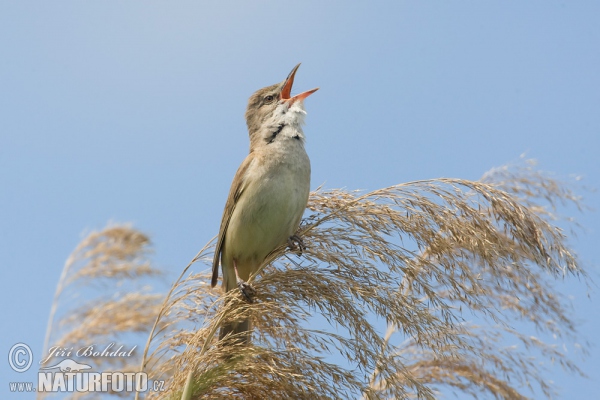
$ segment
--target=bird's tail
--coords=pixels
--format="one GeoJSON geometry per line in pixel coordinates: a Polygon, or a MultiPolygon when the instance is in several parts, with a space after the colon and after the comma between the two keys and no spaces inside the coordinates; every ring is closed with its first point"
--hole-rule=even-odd
{"type": "Polygon", "coordinates": [[[250,320],[247,316],[245,319],[239,321],[228,323],[222,326],[220,331],[219,340],[225,340],[221,343],[228,344],[248,344],[250,341],[251,332],[250,325],[250,320]]]}
{"type": "MultiPolygon", "coordinates": [[[[226,345],[229,344],[247,344],[250,342],[251,332],[250,320],[249,316],[246,316],[241,319],[236,321],[223,324],[220,331],[219,340],[226,339],[222,343],[226,345]]],[[[235,273],[233,268],[223,269],[223,287],[226,292],[233,290],[239,290],[237,285],[235,273]]]]}

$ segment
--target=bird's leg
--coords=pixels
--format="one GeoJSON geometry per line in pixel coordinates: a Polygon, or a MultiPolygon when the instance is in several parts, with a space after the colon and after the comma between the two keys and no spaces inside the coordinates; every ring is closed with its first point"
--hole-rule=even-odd
{"type": "Polygon", "coordinates": [[[295,234],[288,238],[288,247],[293,251],[297,250],[296,253],[300,257],[305,249],[306,251],[306,247],[303,241],[300,236],[299,236],[295,234]]]}
{"type": "Polygon", "coordinates": [[[253,303],[253,298],[256,294],[256,290],[249,284],[240,278],[238,272],[236,264],[235,259],[233,261],[234,271],[235,269],[236,281],[237,285],[246,301],[249,303],[253,303]]]}

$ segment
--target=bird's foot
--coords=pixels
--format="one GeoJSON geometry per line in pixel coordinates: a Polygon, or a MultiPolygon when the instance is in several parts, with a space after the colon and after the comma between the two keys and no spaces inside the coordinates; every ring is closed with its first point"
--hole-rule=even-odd
{"type": "Polygon", "coordinates": [[[300,236],[294,234],[288,238],[288,246],[292,251],[296,251],[297,256],[301,256],[304,250],[306,250],[306,246],[300,236]]]}
{"type": "Polygon", "coordinates": [[[245,300],[249,303],[253,303],[253,299],[256,294],[256,291],[251,285],[241,279],[237,281],[237,285],[241,292],[245,300]]]}
{"type": "Polygon", "coordinates": [[[256,290],[249,284],[240,278],[238,272],[236,264],[234,259],[234,266],[236,277],[236,281],[237,285],[241,292],[245,300],[249,303],[253,303],[253,299],[256,294],[256,290]]]}

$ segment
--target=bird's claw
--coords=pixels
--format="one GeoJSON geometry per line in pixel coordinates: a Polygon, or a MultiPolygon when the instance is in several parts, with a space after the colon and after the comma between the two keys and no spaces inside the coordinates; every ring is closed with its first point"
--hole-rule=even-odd
{"type": "Polygon", "coordinates": [[[253,303],[253,299],[256,294],[256,291],[250,284],[240,279],[237,281],[237,285],[241,292],[245,300],[249,303],[253,303]]]}
{"type": "Polygon", "coordinates": [[[233,263],[237,285],[241,292],[245,300],[249,303],[253,303],[253,298],[256,294],[256,290],[252,286],[242,279],[240,278],[235,259],[234,258],[233,263]]]}
{"type": "Polygon", "coordinates": [[[301,256],[304,250],[306,250],[306,246],[301,238],[297,235],[293,235],[288,238],[288,246],[292,251],[296,251],[297,256],[301,256]]]}

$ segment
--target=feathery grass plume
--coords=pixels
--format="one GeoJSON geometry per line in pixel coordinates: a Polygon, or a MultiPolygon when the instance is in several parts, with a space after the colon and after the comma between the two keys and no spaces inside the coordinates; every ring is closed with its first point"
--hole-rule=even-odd
{"type": "Polygon", "coordinates": [[[149,394],[149,398],[324,398],[433,398],[445,387],[476,397],[483,394],[505,399],[524,398],[527,391],[538,389],[551,398],[554,388],[543,376],[540,361],[555,361],[571,372],[582,373],[556,345],[513,329],[534,326],[542,336],[553,336],[562,341],[576,340],[576,329],[570,314],[569,302],[554,289],[553,280],[573,275],[588,279],[562,230],[553,225],[555,206],[565,202],[579,205],[579,200],[567,186],[530,166],[516,166],[492,170],[479,181],[443,178],[405,183],[367,193],[320,189],[310,194],[309,212],[298,232],[308,247],[300,259],[283,246],[270,254],[266,268],[250,280],[257,291],[256,301],[248,305],[235,290],[225,294],[209,288],[209,273],[192,273],[183,278],[194,261],[210,266],[212,243],[208,244],[186,268],[163,304],[145,351],[142,367],[154,379],[167,379],[167,392],[149,394]],[[249,313],[254,328],[251,346],[219,346],[217,333],[219,326],[249,313]],[[159,327],[163,319],[170,321],[159,327]]]}
{"type": "MultiPolygon", "coordinates": [[[[135,334],[147,335],[155,320],[161,302],[164,296],[151,293],[143,281],[155,279],[163,273],[151,265],[149,259],[151,243],[147,236],[127,225],[110,225],[100,231],[88,234],[76,248],[65,263],[53,300],[45,338],[43,360],[49,355],[49,350],[53,348],[62,348],[73,349],[71,356],[78,350],[94,346],[93,351],[100,351],[115,343],[108,351],[116,351],[121,344],[129,351],[138,345],[139,337],[135,340],[135,334]],[[117,338],[122,341],[115,344],[117,338]]],[[[92,360],[95,367],[101,368],[107,364],[116,370],[127,372],[136,372],[142,353],[139,347],[130,357],[104,357],[86,356],[85,360],[92,360]]],[[[93,394],[73,393],[72,398],[86,397],[90,399],[93,394]]],[[[61,358],[54,358],[46,364],[56,362],[61,358]]],[[[38,392],[38,399],[43,397],[47,394],[38,392]]]]}

